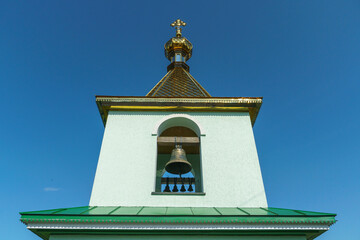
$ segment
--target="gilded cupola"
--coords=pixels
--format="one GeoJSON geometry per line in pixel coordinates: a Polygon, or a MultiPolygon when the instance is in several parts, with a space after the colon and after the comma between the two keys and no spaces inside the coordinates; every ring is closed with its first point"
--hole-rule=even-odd
{"type": "MultiPolygon", "coordinates": [[[[189,40],[182,36],[182,27],[186,26],[186,23],[179,19],[178,19],[170,25],[173,27],[175,27],[176,31],[176,36],[172,38],[164,45],[166,58],[172,63],[184,63],[191,58],[193,46],[189,40]]],[[[169,64],[172,65],[174,64],[169,64]]]]}
{"type": "Polygon", "coordinates": [[[186,26],[186,23],[179,19],[178,19],[170,25],[176,28],[176,36],[167,41],[164,46],[165,50],[165,57],[171,62],[167,69],[167,73],[146,96],[150,97],[211,97],[209,93],[193,78],[189,72],[189,67],[185,62],[190,59],[192,55],[193,46],[189,40],[182,36],[182,27],[186,26]]]}

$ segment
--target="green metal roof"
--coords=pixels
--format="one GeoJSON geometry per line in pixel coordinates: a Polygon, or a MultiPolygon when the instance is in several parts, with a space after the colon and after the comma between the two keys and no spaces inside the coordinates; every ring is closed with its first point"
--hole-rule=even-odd
{"type": "Polygon", "coordinates": [[[210,222],[215,223],[238,222],[244,222],[253,223],[257,222],[280,223],[334,223],[336,214],[276,208],[251,208],[197,207],[108,207],[84,206],[82,207],[57,209],[41,211],[21,212],[21,221],[26,222],[35,222],[39,221],[52,222],[131,222],[135,223],[150,222],[158,223],[161,222],[194,222],[201,223],[210,222]]]}
{"type": "Polygon", "coordinates": [[[277,208],[246,208],[226,207],[228,208],[220,207],[221,208],[213,207],[119,207],[115,206],[111,207],[95,206],[82,206],[84,207],[67,208],[63,208],[39,211],[21,212],[20,215],[42,215],[61,216],[65,215],[74,216],[126,216],[130,215],[135,216],[205,216],[278,216],[304,216],[308,217],[335,216],[337,214],[296,210],[277,208]]]}
{"type": "MultiPolygon", "coordinates": [[[[230,208],[222,207],[128,207],[110,206],[106,207],[86,206],[81,207],[54,209],[41,211],[21,212],[21,221],[27,225],[34,223],[57,225],[58,224],[107,224],[150,224],[211,224],[251,224],[323,224],[329,226],[336,222],[335,218],[336,214],[276,208],[238,208],[234,207],[230,208]]],[[[99,234],[141,234],[145,236],[147,234],[176,234],[185,235],[190,234],[194,235],[203,234],[225,234],[248,235],[300,235],[305,235],[307,240],[312,240],[327,230],[326,229],[314,230],[295,230],[290,232],[286,230],[248,230],[244,231],[240,230],[234,230],[202,231],[194,230],[190,231],[174,230],[144,230],[140,231],[136,230],[80,230],[76,228],[62,229],[38,228],[30,228],[30,230],[45,240],[49,240],[52,234],[81,234],[99,234]]]]}

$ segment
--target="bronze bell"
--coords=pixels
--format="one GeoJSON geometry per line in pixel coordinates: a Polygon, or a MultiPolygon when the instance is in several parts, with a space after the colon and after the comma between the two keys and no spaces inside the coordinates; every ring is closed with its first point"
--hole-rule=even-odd
{"type": "Polygon", "coordinates": [[[179,175],[187,173],[191,171],[192,167],[191,163],[187,161],[186,154],[184,149],[182,149],[181,145],[176,145],[172,152],[170,160],[165,166],[165,170],[170,173],[175,174],[179,174],[179,175]]]}

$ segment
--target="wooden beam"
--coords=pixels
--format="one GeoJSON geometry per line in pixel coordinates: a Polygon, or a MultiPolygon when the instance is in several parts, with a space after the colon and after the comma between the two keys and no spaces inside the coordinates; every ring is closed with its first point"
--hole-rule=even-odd
{"type": "MultiPolygon", "coordinates": [[[[176,142],[184,145],[188,145],[199,144],[200,142],[199,137],[176,137],[176,142]]],[[[175,143],[175,137],[159,137],[158,136],[157,141],[160,146],[163,145],[174,145],[175,143]]]]}

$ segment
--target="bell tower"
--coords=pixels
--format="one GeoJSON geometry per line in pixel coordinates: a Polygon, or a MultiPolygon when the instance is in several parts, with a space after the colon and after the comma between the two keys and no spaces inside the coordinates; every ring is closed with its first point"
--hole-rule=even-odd
{"type": "Polygon", "coordinates": [[[45,240],[97,240],[186,239],[195,240],[202,238],[217,240],[232,240],[236,239],[249,240],[312,240],[326,231],[336,222],[335,218],[336,214],[268,207],[254,138],[252,130],[262,103],[262,97],[212,97],[190,73],[187,62],[192,56],[193,44],[182,35],[182,28],[187,24],[179,19],[170,25],[176,28],[176,35],[165,43],[165,56],[170,62],[164,77],[144,97],[112,96],[97,96],[96,101],[105,129],[89,206],[75,207],[26,212],[21,212],[21,221],[33,232],[45,240]]]}
{"type": "Polygon", "coordinates": [[[190,73],[187,61],[192,57],[193,45],[182,33],[182,28],[187,24],[179,19],[171,24],[176,30],[176,35],[165,43],[165,56],[170,62],[166,74],[145,97],[121,97],[97,96],[96,101],[105,126],[105,131],[89,206],[143,206],[206,207],[218,206],[223,207],[268,207],[252,129],[262,102],[262,97],[245,98],[241,97],[212,97],[190,73]]]}

